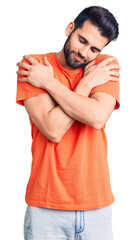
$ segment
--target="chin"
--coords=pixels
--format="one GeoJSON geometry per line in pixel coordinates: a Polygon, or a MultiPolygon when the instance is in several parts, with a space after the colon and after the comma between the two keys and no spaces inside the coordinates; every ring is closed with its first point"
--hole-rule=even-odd
{"type": "Polygon", "coordinates": [[[83,68],[89,63],[74,64],[76,63],[72,64],[69,64],[69,66],[70,66],[74,69],[78,69],[83,68]]]}

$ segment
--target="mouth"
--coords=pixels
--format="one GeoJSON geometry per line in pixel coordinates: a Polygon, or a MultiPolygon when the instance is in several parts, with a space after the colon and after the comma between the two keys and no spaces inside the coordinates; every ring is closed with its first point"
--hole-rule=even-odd
{"type": "Polygon", "coordinates": [[[83,62],[83,59],[78,56],[78,55],[73,52],[75,59],[80,62],[83,62]]]}

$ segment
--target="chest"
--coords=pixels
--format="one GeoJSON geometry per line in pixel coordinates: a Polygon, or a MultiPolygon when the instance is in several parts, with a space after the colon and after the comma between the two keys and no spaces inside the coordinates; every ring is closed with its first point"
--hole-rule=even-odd
{"type": "Polygon", "coordinates": [[[72,73],[64,71],[65,70],[59,69],[57,70],[53,67],[55,78],[56,78],[63,84],[70,89],[73,90],[76,86],[82,77],[83,75],[83,71],[80,71],[80,72],[76,74],[77,73],[72,73]]]}

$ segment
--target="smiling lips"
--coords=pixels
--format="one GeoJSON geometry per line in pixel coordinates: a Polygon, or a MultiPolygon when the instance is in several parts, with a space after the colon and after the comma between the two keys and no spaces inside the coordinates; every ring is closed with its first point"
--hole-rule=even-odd
{"type": "Polygon", "coordinates": [[[83,62],[83,59],[78,56],[77,54],[73,53],[76,60],[80,62],[83,62]]]}

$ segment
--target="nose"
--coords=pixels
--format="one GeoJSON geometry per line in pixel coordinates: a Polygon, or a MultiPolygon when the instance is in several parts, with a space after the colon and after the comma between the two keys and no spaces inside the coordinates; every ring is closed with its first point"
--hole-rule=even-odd
{"type": "Polygon", "coordinates": [[[83,58],[87,58],[89,48],[88,50],[88,47],[84,46],[83,48],[79,50],[79,52],[83,58]]]}

